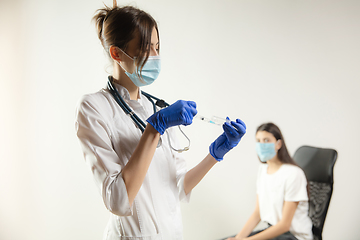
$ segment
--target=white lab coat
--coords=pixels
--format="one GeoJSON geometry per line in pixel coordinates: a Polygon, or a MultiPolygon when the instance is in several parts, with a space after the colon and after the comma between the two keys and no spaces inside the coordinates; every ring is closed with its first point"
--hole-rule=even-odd
{"type": "MultiPolygon", "coordinates": [[[[189,201],[190,194],[185,195],[183,184],[185,175],[187,171],[184,159],[180,157],[178,153],[170,149],[167,134],[162,135],[162,146],[157,148],[143,183],[131,207],[128,198],[125,184],[121,174],[122,168],[126,165],[137,145],[142,134],[128,115],[127,116],[107,90],[103,89],[98,92],[84,96],[78,105],[76,119],[76,131],[84,153],[85,161],[91,170],[106,207],[112,213],[104,234],[104,239],[109,240],[131,239],[144,240],[169,240],[174,239],[178,240],[182,239],[182,226],[179,200],[189,201]]],[[[140,94],[140,99],[131,101],[128,90],[118,84],[114,84],[121,96],[140,118],[145,122],[148,117],[153,114],[153,106],[146,97],[140,94]]],[[[172,146],[177,146],[172,130],[168,129],[172,146]]]]}

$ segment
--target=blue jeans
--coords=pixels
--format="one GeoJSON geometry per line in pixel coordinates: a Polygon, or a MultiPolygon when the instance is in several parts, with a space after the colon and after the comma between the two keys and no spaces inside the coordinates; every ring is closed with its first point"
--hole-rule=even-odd
{"type": "MultiPolygon", "coordinates": [[[[292,235],[289,231],[285,233],[276,237],[271,239],[272,240],[297,240],[297,239],[293,234],[292,235]]],[[[257,231],[252,232],[249,236],[252,236],[257,234],[267,229],[266,227],[265,229],[264,229],[257,231]]],[[[234,236],[228,236],[230,237],[234,237],[237,235],[232,235],[234,236]]],[[[223,239],[221,240],[226,240],[228,237],[223,239]]],[[[269,225],[268,227],[272,226],[270,225],[272,224],[268,224],[269,225]]]]}

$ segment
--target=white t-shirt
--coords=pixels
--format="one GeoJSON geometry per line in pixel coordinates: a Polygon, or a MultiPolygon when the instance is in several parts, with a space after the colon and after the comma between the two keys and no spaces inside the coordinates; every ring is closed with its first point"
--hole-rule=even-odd
{"type": "MultiPolygon", "coordinates": [[[[104,239],[109,240],[133,239],[140,240],[182,240],[182,227],[180,205],[179,200],[189,200],[190,194],[185,195],[183,184],[186,171],[186,162],[180,155],[169,147],[168,136],[173,147],[178,147],[173,136],[172,129],[168,129],[166,133],[161,136],[162,144],[156,151],[142,185],[132,205],[130,207],[126,187],[122,175],[122,170],[129,160],[139,141],[142,134],[128,115],[127,116],[108,91],[104,89],[96,93],[85,95],[81,100],[77,109],[76,122],[76,131],[84,153],[85,160],[91,170],[106,208],[111,212],[110,219],[104,234],[104,239]]],[[[145,122],[148,117],[153,114],[153,106],[145,96],[141,95],[139,100],[131,100],[128,91],[120,85],[114,84],[119,93],[136,114],[145,122]]]]}
{"type": "Polygon", "coordinates": [[[268,164],[261,164],[259,168],[257,180],[257,192],[259,201],[260,215],[262,221],[270,223],[272,225],[276,225],[281,220],[284,201],[299,202],[291,224],[290,231],[298,240],[313,240],[312,229],[312,222],[308,215],[308,209],[309,207],[307,191],[307,181],[304,173],[301,168],[290,164],[282,164],[278,171],[272,174],[267,173],[268,164]]]}

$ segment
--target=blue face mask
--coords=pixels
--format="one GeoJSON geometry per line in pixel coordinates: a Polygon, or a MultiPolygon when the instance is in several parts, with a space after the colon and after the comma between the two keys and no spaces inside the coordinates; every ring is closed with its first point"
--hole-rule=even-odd
{"type": "Polygon", "coordinates": [[[261,162],[266,162],[274,157],[275,157],[276,153],[275,147],[275,143],[261,143],[257,142],[256,145],[256,151],[259,157],[261,162]]]}
{"type": "MultiPolygon", "coordinates": [[[[125,72],[125,73],[131,80],[135,85],[139,87],[148,85],[152,83],[156,80],[160,73],[161,67],[161,60],[160,56],[149,56],[141,71],[141,75],[140,73],[140,69],[139,67],[132,73],[127,72],[122,66],[119,61],[117,62],[120,66],[125,72]]],[[[134,60],[134,58],[132,58],[123,51],[121,50],[123,53],[131,59],[134,60]]]]}

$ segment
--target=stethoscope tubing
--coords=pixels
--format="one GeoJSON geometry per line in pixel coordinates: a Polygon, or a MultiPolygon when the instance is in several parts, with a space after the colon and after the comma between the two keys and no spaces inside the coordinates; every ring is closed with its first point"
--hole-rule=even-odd
{"type": "MultiPolygon", "coordinates": [[[[115,88],[112,83],[112,78],[113,77],[109,76],[108,81],[108,89],[113,96],[115,100],[125,113],[125,114],[129,115],[138,128],[140,129],[142,133],[145,131],[146,124],[140,119],[137,115],[126,103],[115,88]]],[[[156,111],[156,106],[158,106],[161,108],[168,107],[169,105],[167,102],[143,91],[140,92],[153,104],[154,114],[156,111]],[[154,103],[153,99],[157,101],[154,103]]],[[[170,142],[170,138],[168,136],[169,145],[174,151],[181,152],[189,150],[190,144],[190,140],[186,135],[181,129],[179,125],[179,129],[189,142],[189,145],[183,149],[177,149],[173,148],[170,142]]],[[[160,137],[158,147],[161,146],[162,141],[160,137]]]]}
{"type": "Polygon", "coordinates": [[[144,132],[146,125],[130,108],[121,97],[117,91],[114,87],[109,78],[108,84],[108,88],[113,96],[115,100],[127,115],[129,115],[134,122],[142,132],[144,132]]]}

